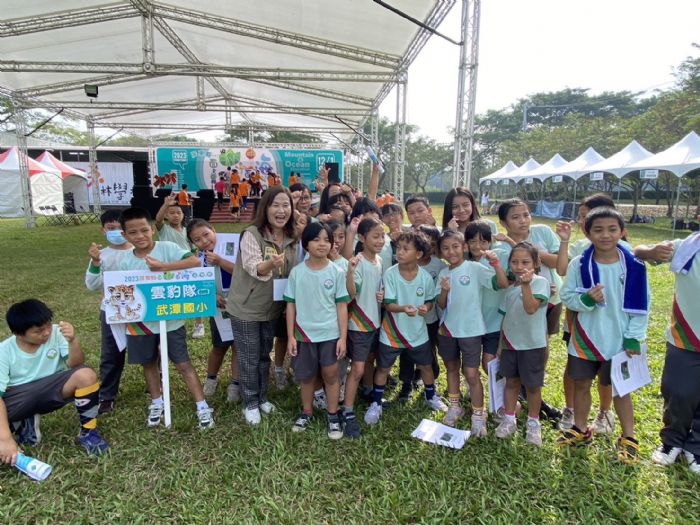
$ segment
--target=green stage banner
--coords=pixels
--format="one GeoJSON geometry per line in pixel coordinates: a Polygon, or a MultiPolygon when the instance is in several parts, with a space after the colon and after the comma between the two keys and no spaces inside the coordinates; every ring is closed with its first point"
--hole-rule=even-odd
{"type": "Polygon", "coordinates": [[[213,189],[214,184],[222,175],[228,182],[232,169],[237,169],[241,179],[248,179],[257,170],[261,171],[263,188],[267,187],[267,175],[272,172],[280,176],[284,185],[288,185],[289,177],[292,172],[297,176],[301,175],[302,182],[312,187],[322,165],[337,166],[338,179],[343,180],[343,152],[339,150],[298,150],[255,148],[227,148],[165,147],[155,149],[156,167],[156,174],[152,176],[152,185],[154,189],[163,188],[179,189],[182,184],[187,184],[189,193],[202,189],[213,189]]]}

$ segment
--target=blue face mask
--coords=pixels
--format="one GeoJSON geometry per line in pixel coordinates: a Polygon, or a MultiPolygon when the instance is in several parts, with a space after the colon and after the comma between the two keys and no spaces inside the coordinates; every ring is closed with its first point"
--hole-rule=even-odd
{"type": "Polygon", "coordinates": [[[118,230],[111,230],[105,232],[106,238],[109,243],[115,245],[120,245],[126,243],[126,239],[122,236],[122,231],[118,230]]]}

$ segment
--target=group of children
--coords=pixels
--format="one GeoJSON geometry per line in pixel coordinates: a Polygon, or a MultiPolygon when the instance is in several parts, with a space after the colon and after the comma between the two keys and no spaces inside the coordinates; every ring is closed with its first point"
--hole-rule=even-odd
{"type": "MultiPolygon", "coordinates": [[[[568,356],[564,379],[566,405],[557,442],[562,446],[590,445],[593,433],[611,433],[615,427],[609,406],[613,403],[622,429],[616,444],[618,459],[629,464],[637,460],[639,448],[634,431],[634,415],[631,395],[611,397],[611,359],[622,351],[633,356],[643,351],[651,299],[645,265],[638,258],[668,260],[678,279],[661,388],[665,401],[662,445],[653,453],[653,462],[668,466],[684,453],[693,472],[700,473],[700,382],[700,318],[692,304],[700,289],[700,266],[694,262],[700,243],[698,233],[672,244],[632,249],[626,242],[625,222],[608,196],[596,195],[583,200],[578,221],[587,239],[569,247],[571,225],[561,221],[555,228],[532,224],[527,204],[514,198],[501,204],[497,213],[505,234],[497,233],[493,222],[473,219],[476,205],[468,189],[452,190],[442,231],[435,227],[429,202],[418,196],[405,202],[410,227],[402,225],[403,208],[392,202],[379,209],[369,198],[358,199],[345,221],[298,220],[299,256],[285,287],[287,351],[301,392],[302,410],[291,429],[305,431],[311,420],[320,384],[325,391],[328,438],[358,438],[362,431],[354,406],[362,391],[370,398],[363,422],[370,427],[379,423],[385,406],[384,393],[394,363],[401,358],[402,397],[406,398],[420,376],[428,408],[444,413],[443,423],[454,426],[464,417],[460,373],[467,379],[472,435],[481,439],[489,434],[481,369],[498,356],[500,373],[506,380],[503,410],[494,414],[496,438],[508,438],[517,433],[517,410],[527,402],[526,443],[542,446],[540,415],[550,336],[558,333],[563,304],[568,356]],[[589,428],[592,380],[599,381],[601,408],[594,426],[589,428]],[[443,359],[448,395],[446,404],[436,392],[437,354],[443,359]]],[[[78,440],[88,452],[98,454],[109,448],[95,428],[95,416],[113,411],[124,360],[142,366],[150,400],[146,424],[158,427],[164,414],[159,382],[158,323],[107,324],[101,311],[102,352],[99,390],[94,372],[82,366],[84,359],[70,324],[51,325],[52,314],[42,302],[30,300],[12,306],[6,316],[14,336],[2,343],[0,359],[0,461],[12,462],[9,419],[20,443],[34,444],[39,438],[37,414],[51,411],[74,399],[82,427],[78,440]],[[112,332],[125,328],[124,338],[112,332]],[[34,393],[30,404],[25,392],[34,393]]],[[[103,272],[113,270],[167,271],[203,266],[216,267],[218,306],[225,305],[222,277],[232,272],[234,265],[215,254],[216,232],[207,222],[197,218],[184,229],[177,204],[168,198],[155,218],[160,240],[156,241],[148,212],[133,207],[117,215],[106,212],[101,220],[108,246],[90,245],[86,284],[90,290],[101,290],[103,272]]],[[[169,356],[182,376],[193,399],[200,429],[214,426],[213,412],[204,397],[213,393],[226,351],[231,349],[232,361],[227,400],[234,402],[240,398],[233,341],[223,341],[212,321],[212,345],[204,388],[190,361],[183,322],[167,322],[169,356]]]]}

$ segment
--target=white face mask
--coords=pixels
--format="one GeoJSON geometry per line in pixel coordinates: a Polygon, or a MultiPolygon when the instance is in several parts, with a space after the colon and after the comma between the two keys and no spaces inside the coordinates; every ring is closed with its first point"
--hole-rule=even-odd
{"type": "Polygon", "coordinates": [[[106,240],[111,244],[116,245],[120,245],[126,243],[126,239],[122,236],[122,231],[118,230],[111,230],[105,232],[106,240]]]}

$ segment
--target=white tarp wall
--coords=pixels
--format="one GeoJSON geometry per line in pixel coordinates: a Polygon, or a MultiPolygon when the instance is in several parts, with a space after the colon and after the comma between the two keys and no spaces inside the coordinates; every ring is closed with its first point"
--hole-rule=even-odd
{"type": "Polygon", "coordinates": [[[63,178],[63,190],[64,194],[72,193],[73,197],[73,202],[76,212],[84,212],[89,211],[89,200],[88,183],[86,178],[79,175],[71,175],[63,178]]]}
{"type": "MultiPolygon", "coordinates": [[[[97,162],[97,168],[99,175],[98,179],[100,186],[100,201],[101,205],[129,206],[133,193],[133,164],[130,162],[97,162]]],[[[89,172],[91,165],[87,162],[65,162],[71,166],[89,172]]],[[[88,201],[90,205],[93,203],[93,192],[91,191],[90,182],[87,186],[88,201]]]]}
{"type": "MultiPolygon", "coordinates": [[[[64,211],[63,182],[59,175],[50,173],[38,173],[30,176],[30,189],[32,197],[32,207],[35,214],[42,215],[47,215],[62,214],[64,211]]],[[[19,185],[19,171],[17,175],[19,185]]]]}
{"type": "Polygon", "coordinates": [[[21,182],[18,170],[8,170],[0,169],[0,187],[3,191],[0,191],[0,217],[20,217],[24,216],[22,208],[22,193],[21,182]]]}

